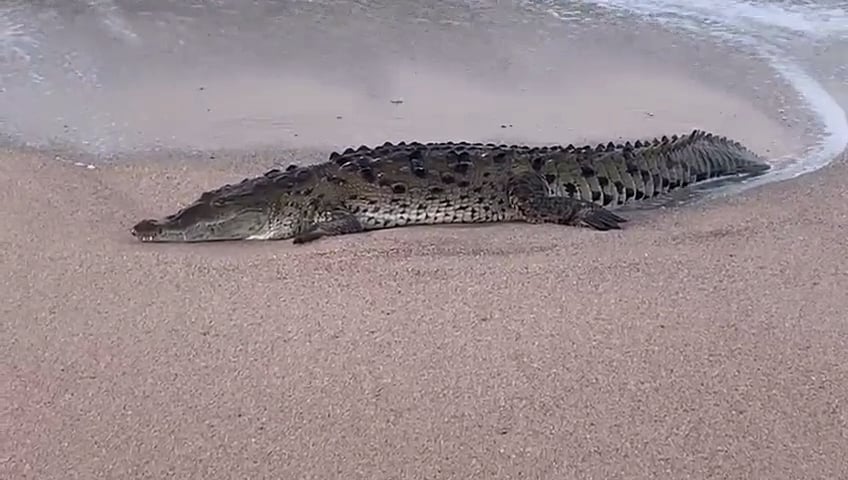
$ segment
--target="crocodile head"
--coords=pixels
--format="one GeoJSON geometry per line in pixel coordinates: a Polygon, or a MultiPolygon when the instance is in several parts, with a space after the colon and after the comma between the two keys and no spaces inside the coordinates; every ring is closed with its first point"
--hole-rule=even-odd
{"type": "Polygon", "coordinates": [[[227,185],[217,190],[207,192],[194,202],[173,214],[160,219],[144,219],[137,223],[131,230],[132,235],[143,242],[200,242],[288,238],[296,234],[300,211],[291,202],[281,202],[281,194],[264,176],[256,179],[246,180],[236,185],[227,185]]]}

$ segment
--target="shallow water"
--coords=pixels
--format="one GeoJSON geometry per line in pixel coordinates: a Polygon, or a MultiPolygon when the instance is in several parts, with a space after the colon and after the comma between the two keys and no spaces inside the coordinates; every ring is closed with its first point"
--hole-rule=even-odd
{"type": "MultiPolygon", "coordinates": [[[[785,159],[781,169],[764,180],[793,176],[822,167],[848,144],[848,130],[839,87],[848,81],[843,53],[848,51],[848,14],[840,2],[662,0],[524,1],[512,4],[490,1],[391,2],[377,1],[258,1],[248,4],[234,0],[137,2],[128,0],[63,1],[7,2],[0,10],[0,133],[31,145],[62,145],[101,155],[163,147],[212,149],[281,144],[325,146],[378,141],[399,136],[444,137],[448,131],[482,140],[501,122],[470,128],[504,110],[521,108],[470,83],[482,79],[508,81],[528,74],[520,62],[547,61],[515,47],[561,22],[566,25],[566,38],[582,41],[598,37],[598,29],[618,28],[621,33],[653,22],[693,42],[711,42],[756,55],[799,94],[799,99],[818,119],[810,132],[816,139],[802,158],[785,159]],[[422,89],[439,92],[444,102],[423,114],[436,128],[425,130],[404,120],[397,112],[403,97],[422,89]],[[450,96],[456,85],[437,75],[422,81],[416,69],[436,64],[447,71],[462,71],[469,83],[461,95],[450,96]],[[464,113],[462,106],[467,92],[475,92],[474,104],[501,108],[464,113]],[[365,111],[384,123],[345,121],[365,111]],[[339,138],[324,139],[322,132],[330,121],[339,138]]],[[[529,141],[556,142],[556,138],[520,132],[529,141]]]]}
{"type": "Polygon", "coordinates": [[[811,145],[804,156],[782,166],[780,170],[754,181],[750,185],[792,177],[816,170],[829,163],[848,146],[848,121],[845,110],[847,105],[845,87],[848,83],[848,16],[848,7],[844,1],[834,0],[815,1],[795,0],[748,1],[740,0],[591,0],[580,2],[549,0],[528,3],[559,18],[568,19],[588,4],[624,18],[638,17],[694,35],[713,38],[747,51],[766,60],[799,94],[821,123],[816,144],[811,145]]]}

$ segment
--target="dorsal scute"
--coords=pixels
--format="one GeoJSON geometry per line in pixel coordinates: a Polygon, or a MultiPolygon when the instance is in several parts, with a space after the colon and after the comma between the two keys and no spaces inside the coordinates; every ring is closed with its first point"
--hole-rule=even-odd
{"type": "Polygon", "coordinates": [[[200,201],[207,201],[211,199],[211,198],[224,191],[225,188],[229,186],[230,185],[225,185],[217,189],[203,192],[202,192],[199,198],[200,201]]]}

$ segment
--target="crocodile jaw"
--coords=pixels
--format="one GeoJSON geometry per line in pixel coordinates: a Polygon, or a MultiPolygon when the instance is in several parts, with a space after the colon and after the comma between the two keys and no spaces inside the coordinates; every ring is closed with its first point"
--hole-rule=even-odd
{"type": "Polygon", "coordinates": [[[267,229],[263,231],[263,232],[251,235],[245,238],[245,240],[273,240],[281,238],[280,234],[272,229],[267,229]]]}
{"type": "Polygon", "coordinates": [[[166,217],[162,219],[146,219],[139,222],[131,229],[131,234],[140,241],[146,243],[182,243],[242,240],[258,236],[267,236],[269,231],[269,216],[268,212],[249,211],[212,219],[188,219],[177,217],[166,217]]]}
{"type": "Polygon", "coordinates": [[[246,238],[246,235],[236,232],[217,231],[212,225],[198,225],[187,228],[174,228],[163,221],[148,219],[138,222],[131,230],[131,234],[143,243],[182,243],[239,240],[246,238]]]}

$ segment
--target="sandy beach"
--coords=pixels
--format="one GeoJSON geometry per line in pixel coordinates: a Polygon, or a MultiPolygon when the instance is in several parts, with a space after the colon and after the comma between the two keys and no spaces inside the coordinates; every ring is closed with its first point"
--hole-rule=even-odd
{"type": "MultiPolygon", "coordinates": [[[[5,148],[0,153],[2,272],[0,342],[3,393],[0,479],[211,479],[228,478],[323,479],[666,478],[835,479],[848,477],[843,453],[848,449],[848,258],[845,254],[848,156],[810,175],[686,206],[628,213],[631,220],[623,231],[601,232],[547,225],[510,224],[467,227],[418,227],[331,238],[303,246],[274,242],[144,246],[130,237],[129,228],[141,218],[168,213],[208,189],[259,173],[277,161],[318,161],[327,151],[304,154],[296,141],[289,150],[236,162],[226,159],[117,162],[84,169],[43,150],[5,148]]],[[[418,71],[406,79],[408,121],[423,138],[484,139],[500,134],[546,143],[619,140],[704,129],[731,136],[770,159],[796,153],[805,133],[802,125],[787,125],[740,93],[706,84],[693,71],[649,61],[604,62],[610,52],[592,65],[592,76],[561,74],[556,85],[537,79],[520,93],[451,75],[418,71]],[[444,94],[452,101],[448,111],[431,106],[444,94]],[[514,122],[514,131],[498,133],[499,122],[514,122]]],[[[398,140],[410,133],[360,96],[349,94],[349,123],[315,120],[306,105],[299,143],[316,143],[322,138],[337,146],[398,140]]],[[[300,92],[321,87],[302,82],[300,92]]]]}

